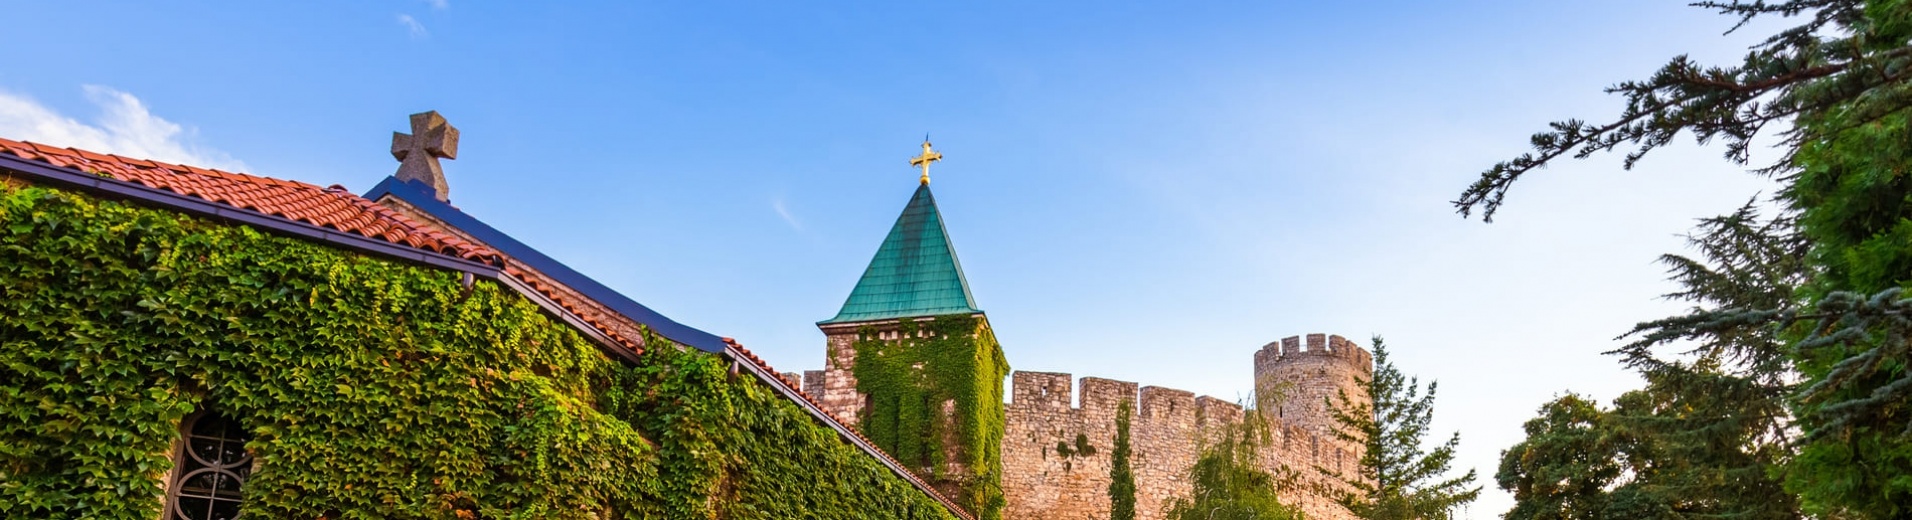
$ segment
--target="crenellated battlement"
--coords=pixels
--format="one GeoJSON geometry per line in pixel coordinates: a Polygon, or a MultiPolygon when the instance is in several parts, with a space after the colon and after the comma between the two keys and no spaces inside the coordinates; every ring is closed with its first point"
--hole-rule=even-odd
{"type": "MultiPolygon", "coordinates": [[[[1069,373],[1018,371],[1011,373],[1013,388],[1008,408],[1022,412],[1025,417],[1039,416],[1048,419],[1114,418],[1121,403],[1126,400],[1133,404],[1132,426],[1143,423],[1178,424],[1205,427],[1212,425],[1238,422],[1244,412],[1243,406],[1235,402],[1210,396],[1198,396],[1191,391],[1155,386],[1141,386],[1137,383],[1103,378],[1087,377],[1076,379],[1069,373]],[[1079,385],[1082,391],[1080,404],[1075,403],[1074,388],[1079,385]]],[[[1293,435],[1309,440],[1314,436],[1295,425],[1283,424],[1277,417],[1276,431],[1293,430],[1293,435]]]]}
{"type": "MultiPolygon", "coordinates": [[[[1094,377],[1075,378],[1069,373],[1020,371],[1011,373],[1012,389],[1007,407],[1003,445],[1004,485],[1009,501],[1005,518],[1107,516],[1107,490],[1118,408],[1125,401],[1134,403],[1130,432],[1138,499],[1140,518],[1157,518],[1162,501],[1189,492],[1185,473],[1198,457],[1204,444],[1214,440],[1220,426],[1238,423],[1244,418],[1244,407],[1235,402],[1176,389],[1094,377]]],[[[1262,448],[1262,462],[1271,470],[1285,466],[1308,478],[1319,478],[1313,467],[1344,468],[1358,459],[1357,451],[1316,430],[1313,422],[1292,422],[1271,414],[1270,434],[1262,448]]],[[[1312,514],[1338,519],[1333,505],[1316,496],[1303,493],[1288,498],[1312,514]]],[[[1319,350],[1332,353],[1337,340],[1352,361],[1366,353],[1345,340],[1323,338],[1319,343],[1331,346],[1319,350]]],[[[1340,363],[1341,358],[1302,351],[1290,360],[1308,359],[1340,363]]],[[[1257,355],[1258,368],[1266,356],[1257,355]]]]}
{"type": "Polygon", "coordinates": [[[1064,414],[1114,417],[1122,401],[1133,403],[1133,422],[1198,423],[1205,417],[1214,417],[1229,421],[1239,420],[1242,407],[1232,402],[1208,396],[1197,396],[1190,391],[1154,386],[1141,387],[1137,383],[1085,376],[1076,381],[1066,373],[1017,371],[1011,374],[1012,386],[1010,407],[1064,414]],[[1079,382],[1082,391],[1080,405],[1074,403],[1074,386],[1079,382]]]}
{"type": "Polygon", "coordinates": [[[1259,406],[1281,423],[1301,428],[1320,436],[1329,435],[1336,428],[1331,406],[1345,396],[1359,404],[1365,399],[1358,382],[1372,376],[1372,356],[1369,351],[1338,335],[1307,334],[1304,341],[1302,336],[1291,336],[1264,346],[1254,354],[1254,369],[1257,398],[1263,401],[1259,406]]]}
{"type": "MultiPolygon", "coordinates": [[[[1186,472],[1222,426],[1241,422],[1246,412],[1240,403],[1183,390],[1059,372],[1012,371],[1002,442],[1002,484],[1007,500],[1004,518],[1044,518],[1107,517],[1109,505],[1107,493],[1118,412],[1123,402],[1133,403],[1130,433],[1140,519],[1159,519],[1164,501],[1190,492],[1186,472]]],[[[1357,381],[1371,375],[1372,355],[1366,349],[1339,335],[1310,334],[1273,341],[1254,352],[1252,365],[1257,398],[1273,397],[1254,405],[1270,422],[1270,435],[1260,449],[1262,462],[1271,472],[1286,467],[1305,479],[1304,489],[1335,485],[1312,468],[1349,469],[1360,459],[1359,447],[1347,445],[1333,436],[1329,400],[1340,394],[1359,395],[1357,381]]],[[[1345,519],[1348,513],[1320,494],[1300,489],[1283,496],[1314,518],[1345,519]]],[[[820,390],[827,400],[832,388],[846,387],[842,380],[830,385],[832,371],[804,373],[805,390],[820,390]]],[[[848,358],[833,359],[832,369],[847,373],[848,358]]],[[[850,404],[859,396],[846,393],[841,399],[850,404]]]]}
{"type": "Polygon", "coordinates": [[[1372,355],[1368,350],[1341,336],[1315,333],[1306,335],[1306,344],[1303,343],[1303,336],[1290,336],[1279,341],[1266,344],[1254,354],[1256,365],[1272,364],[1324,357],[1339,359],[1365,373],[1372,372],[1372,355]]]}

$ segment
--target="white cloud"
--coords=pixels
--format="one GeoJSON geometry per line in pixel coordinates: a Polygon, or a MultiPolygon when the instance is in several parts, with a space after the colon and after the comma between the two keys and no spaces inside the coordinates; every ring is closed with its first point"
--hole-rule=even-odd
{"type": "Polygon", "coordinates": [[[396,19],[400,24],[406,26],[411,37],[415,39],[422,39],[428,37],[429,33],[422,24],[409,14],[399,14],[396,19]]]}
{"type": "Polygon", "coordinates": [[[449,0],[424,0],[436,10],[444,10],[449,8],[449,0]]]}
{"type": "Polygon", "coordinates": [[[191,141],[196,131],[152,114],[143,102],[131,94],[103,86],[87,85],[82,87],[87,97],[101,112],[91,125],[62,114],[27,97],[0,91],[0,136],[45,144],[205,167],[242,171],[246,169],[245,165],[224,152],[195,145],[191,141]]]}
{"type": "Polygon", "coordinates": [[[804,226],[796,219],[786,206],[785,201],[780,197],[772,200],[772,209],[788,224],[794,229],[798,231],[802,231],[804,226]]]}

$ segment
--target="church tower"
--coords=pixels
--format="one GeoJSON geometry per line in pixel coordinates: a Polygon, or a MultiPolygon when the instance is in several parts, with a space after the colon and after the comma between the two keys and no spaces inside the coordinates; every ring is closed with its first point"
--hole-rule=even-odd
{"type": "Polygon", "coordinates": [[[981,519],[999,519],[1003,501],[1000,480],[1004,412],[1003,381],[1010,369],[985,316],[975,303],[929,186],[929,164],[942,158],[925,140],[922,154],[910,160],[923,171],[920,183],[837,315],[817,324],[827,338],[825,371],[806,375],[806,387],[824,409],[859,429],[866,437],[981,519]]]}

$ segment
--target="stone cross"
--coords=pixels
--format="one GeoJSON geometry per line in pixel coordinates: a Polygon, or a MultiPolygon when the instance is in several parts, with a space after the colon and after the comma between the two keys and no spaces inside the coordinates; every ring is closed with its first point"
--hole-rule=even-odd
{"type": "Polygon", "coordinates": [[[922,170],[922,175],[920,181],[924,186],[930,184],[929,169],[932,162],[942,160],[942,154],[933,150],[927,136],[922,145],[923,151],[921,155],[911,158],[910,163],[913,166],[920,166],[922,170]]]}
{"type": "Polygon", "coordinates": [[[402,163],[394,176],[401,181],[416,181],[432,189],[436,198],[442,202],[449,202],[449,188],[438,159],[456,159],[459,132],[434,110],[410,115],[410,126],[412,134],[393,132],[391,154],[402,163]]]}

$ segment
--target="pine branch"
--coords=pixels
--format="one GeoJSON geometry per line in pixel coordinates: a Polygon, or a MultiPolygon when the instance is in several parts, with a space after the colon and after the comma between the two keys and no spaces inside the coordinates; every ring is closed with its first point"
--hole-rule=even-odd
{"type": "MultiPolygon", "coordinates": [[[[1874,121],[1912,106],[1912,93],[1903,92],[1912,46],[1867,53],[1854,29],[1862,17],[1859,0],[1815,0],[1786,2],[1702,2],[1694,5],[1741,17],[1730,33],[1758,16],[1791,17],[1813,12],[1812,20],[1767,39],[1733,67],[1703,67],[1683,55],[1674,58],[1645,81],[1627,81],[1605,90],[1625,97],[1625,109],[1612,122],[1597,125],[1574,119],[1551,123],[1549,131],[1532,135],[1533,151],[1494,165],[1452,202],[1459,214],[1470,217],[1478,208],[1484,221],[1491,222],[1512,185],[1521,177],[1566,156],[1578,159],[1627,147],[1622,167],[1630,169],[1649,153],[1672,142],[1682,132],[1690,132],[1699,144],[1722,138],[1726,142],[1725,158],[1738,165],[1749,162],[1751,141],[1773,122],[1789,123],[1784,142],[1794,152],[1801,141],[1801,120],[1819,120],[1839,107],[1845,124],[1809,131],[1832,132],[1874,121]]],[[[1770,175],[1790,168],[1790,151],[1776,163],[1753,171],[1770,175]]]]}

